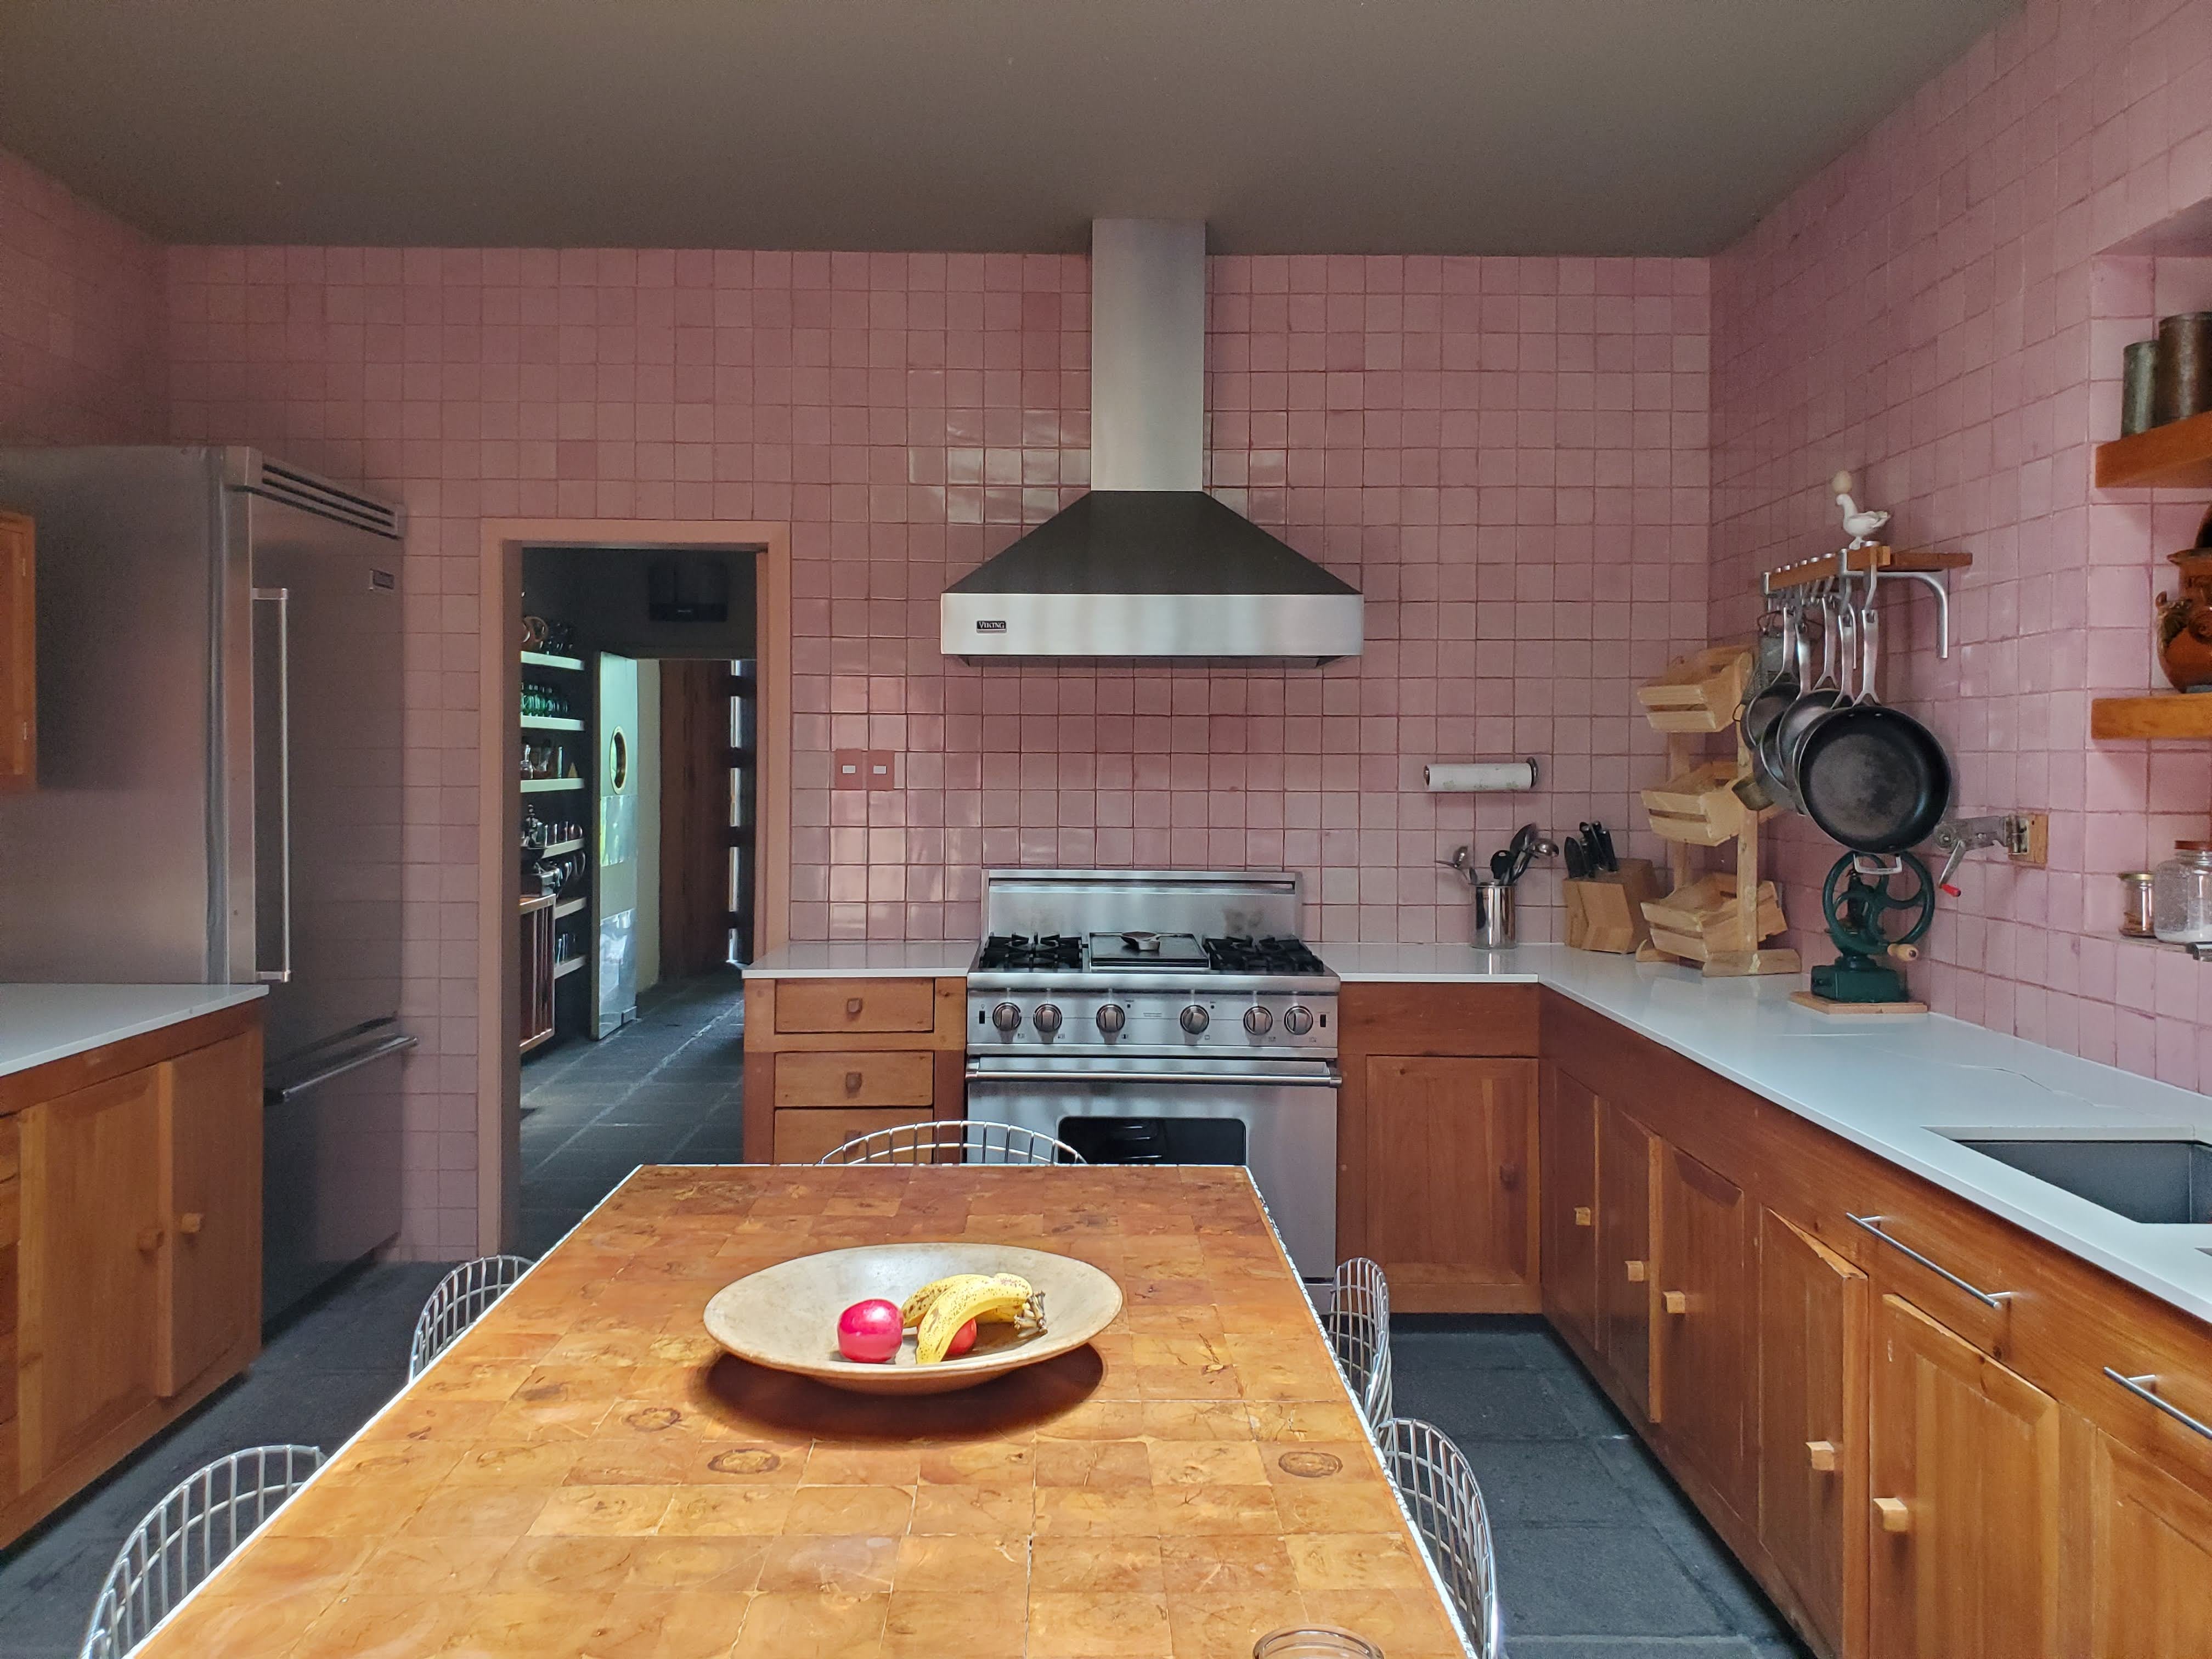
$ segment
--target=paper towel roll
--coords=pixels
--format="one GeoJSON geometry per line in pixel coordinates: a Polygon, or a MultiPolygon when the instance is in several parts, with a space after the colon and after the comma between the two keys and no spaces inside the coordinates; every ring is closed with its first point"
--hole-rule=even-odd
{"type": "Polygon", "coordinates": [[[1431,763],[1425,765],[1425,787],[1431,793],[1490,792],[1528,790],[1536,786],[1537,763],[1534,758],[1501,761],[1481,761],[1462,763],[1431,763]]]}

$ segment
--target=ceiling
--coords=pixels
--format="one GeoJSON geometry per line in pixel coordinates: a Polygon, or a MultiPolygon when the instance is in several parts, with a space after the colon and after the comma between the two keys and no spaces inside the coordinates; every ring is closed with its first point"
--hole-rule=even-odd
{"type": "Polygon", "coordinates": [[[1203,217],[1216,252],[1411,252],[1688,255],[1716,252],[2018,4],[2018,0],[7,0],[0,8],[0,143],[143,228],[169,241],[1078,251],[1095,215],[1203,217]]]}

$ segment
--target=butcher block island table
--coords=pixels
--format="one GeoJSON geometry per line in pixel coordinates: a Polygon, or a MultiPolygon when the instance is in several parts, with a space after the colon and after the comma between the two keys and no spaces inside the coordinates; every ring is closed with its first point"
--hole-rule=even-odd
{"type": "Polygon", "coordinates": [[[141,1659],[259,1656],[592,1656],[592,1659],[701,1659],[720,1655],[900,1659],[1248,1659],[1260,1634],[1310,1620],[1357,1631],[1395,1659],[1433,1659],[1464,1650],[1245,1171],[1200,1167],[731,1166],[641,1169],[368,1427],[152,1638],[141,1659]],[[1125,1294],[1123,1312],[1091,1346],[966,1392],[908,1398],[848,1395],[724,1356],[702,1327],[702,1310],[720,1287],[757,1269],[814,1250],[921,1239],[995,1242],[1066,1253],[1112,1273],[1125,1294]]]}

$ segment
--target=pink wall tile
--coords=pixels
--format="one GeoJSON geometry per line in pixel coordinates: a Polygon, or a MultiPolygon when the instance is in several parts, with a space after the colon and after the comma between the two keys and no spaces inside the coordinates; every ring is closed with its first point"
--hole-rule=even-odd
{"type": "MultiPolygon", "coordinates": [[[[2089,695],[2153,684],[2149,595],[2171,575],[2160,556],[2191,540],[2203,501],[2089,489],[2090,444],[2117,434],[2120,349],[2162,311],[2212,304],[2205,261],[2097,258],[2099,251],[2212,194],[2212,8],[2156,0],[2033,0],[1713,263],[1714,629],[1722,634],[1749,626],[1758,570],[1837,544],[1826,479],[1840,467],[1858,475],[1861,499],[1892,508],[1893,542],[1966,549],[1976,562],[1957,582],[1952,659],[1936,660],[1930,602],[1915,598],[1891,609],[1888,690],[1930,720],[1957,757],[1961,810],[2050,809],[2052,855],[2048,871],[2014,870],[1984,854],[1961,870],[1962,897],[1940,915],[1912,984],[1937,1008],[2194,1088],[2201,1085],[2196,965],[2115,940],[2120,869],[2144,867],[2180,836],[2203,836],[2212,804],[2212,759],[2197,749],[2090,742],[2089,695]]],[[[1786,819],[1778,837],[1797,945],[1826,953],[1814,888],[1837,853],[1802,820],[1786,819]]]]}
{"type": "Polygon", "coordinates": [[[0,150],[0,443],[69,443],[158,440],[167,424],[162,403],[162,253],[159,246],[7,152],[0,150]]]}

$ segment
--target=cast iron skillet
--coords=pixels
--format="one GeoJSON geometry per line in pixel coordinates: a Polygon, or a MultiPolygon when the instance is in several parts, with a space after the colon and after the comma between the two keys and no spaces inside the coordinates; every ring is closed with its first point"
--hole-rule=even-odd
{"type": "Polygon", "coordinates": [[[1870,604],[1858,619],[1865,646],[1859,700],[1828,713],[1804,738],[1796,759],[1796,781],[1808,813],[1826,835],[1851,850],[1882,856],[1900,853],[1926,841],[1948,811],[1954,782],[1951,763],[1936,737],[1915,717],[1874,700],[1875,625],[1870,604]]]}

